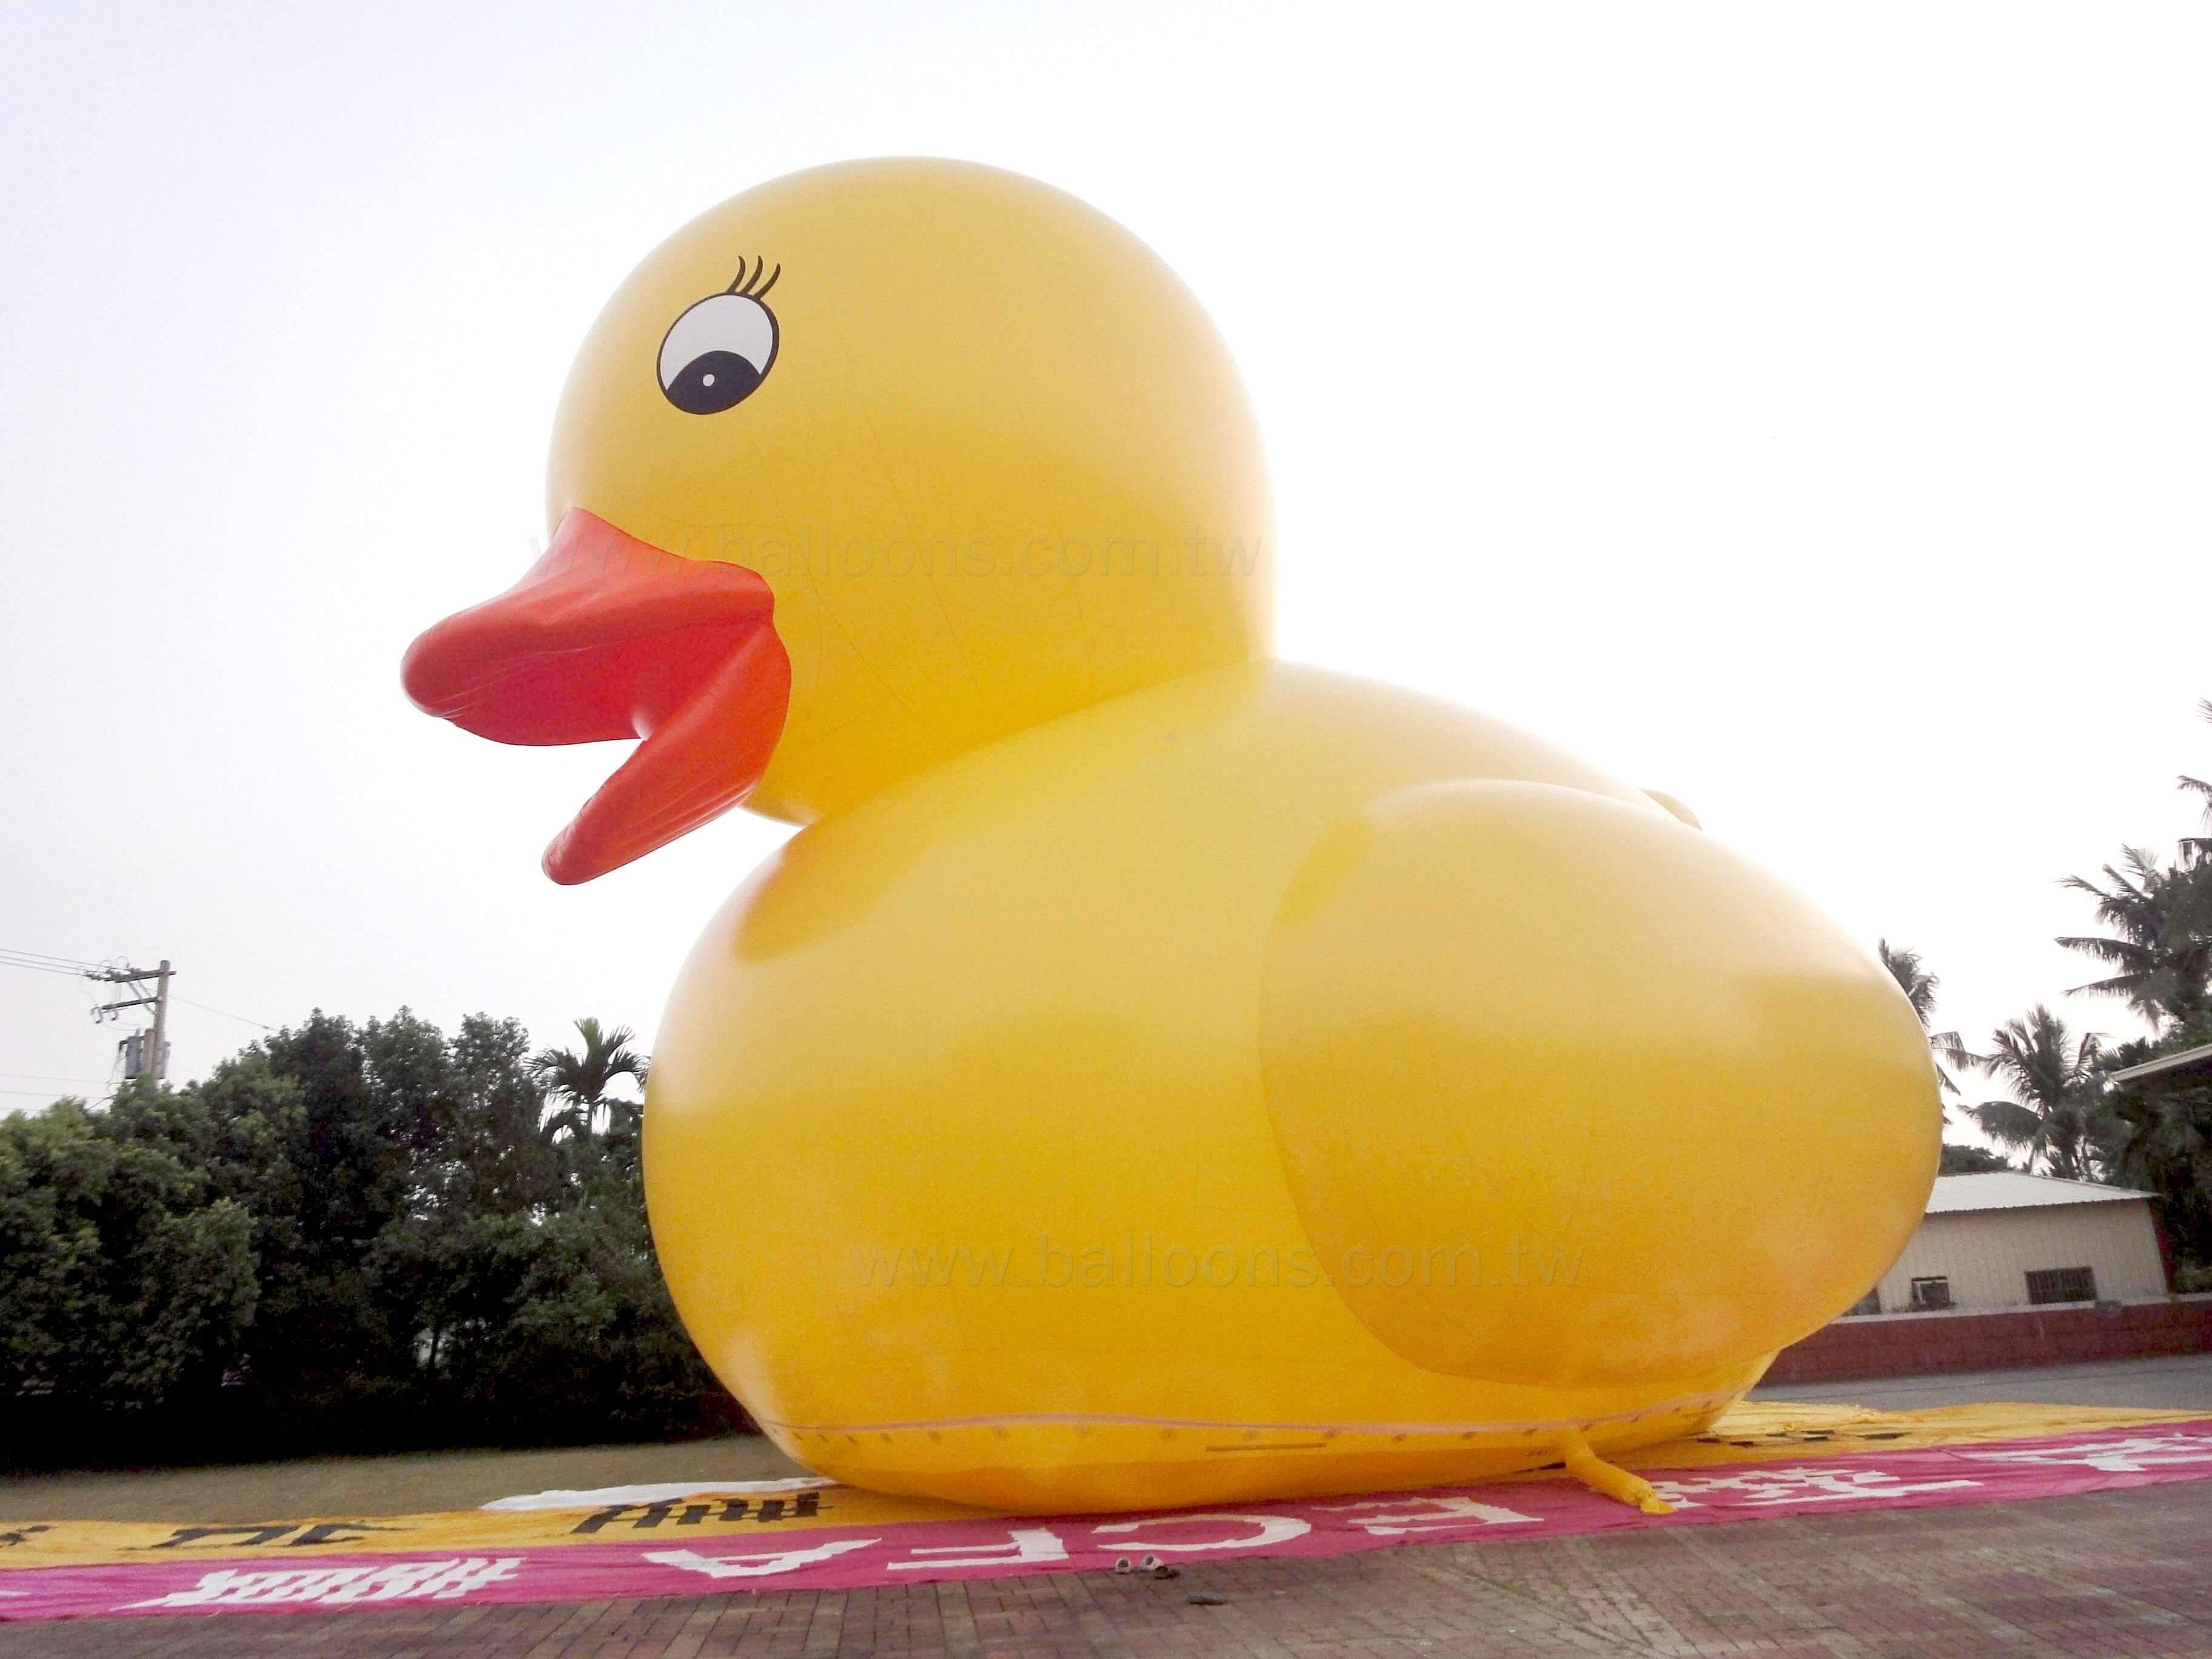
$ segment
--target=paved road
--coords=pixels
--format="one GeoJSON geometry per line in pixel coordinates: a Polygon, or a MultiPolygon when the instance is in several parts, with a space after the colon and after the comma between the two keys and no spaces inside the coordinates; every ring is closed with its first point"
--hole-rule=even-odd
{"type": "Polygon", "coordinates": [[[416,1659],[416,1656],[512,1656],[514,1659],[702,1659],[757,1654],[763,1659],[1078,1659],[1225,1652],[1249,1659],[1441,1659],[1441,1656],[1705,1656],[1788,1652],[1881,1659],[2103,1655],[2212,1656],[2212,1480],[2049,1500],[1727,1524],[1551,1540],[1418,1546],[1359,1556],[1207,1565],[1167,1583],[1092,1574],[854,1591],[766,1594],[575,1604],[0,1626],[0,1659],[198,1659],[295,1655],[313,1659],[416,1659]],[[1223,1598],[1219,1606],[1192,1605],[1194,1590],[1223,1598]]]}
{"type": "Polygon", "coordinates": [[[1756,1389],[1753,1398],[1846,1402],[1885,1409],[1905,1409],[1985,1401],[2202,1409],[2212,1416],[2212,1353],[2166,1358],[1936,1374],[1856,1382],[1801,1383],[1756,1389]]]}

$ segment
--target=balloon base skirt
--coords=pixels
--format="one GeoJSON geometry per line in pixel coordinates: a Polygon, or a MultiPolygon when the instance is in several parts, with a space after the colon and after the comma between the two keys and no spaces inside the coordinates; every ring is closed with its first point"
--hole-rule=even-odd
{"type": "Polygon", "coordinates": [[[1060,1415],[918,1423],[831,1425],[763,1425],[780,1449],[817,1473],[859,1488],[1025,1514],[1092,1513],[1392,1491],[1492,1480],[1575,1461],[1593,1461],[1705,1431],[1736,1396],[1730,1392],[1668,1401],[1632,1414],[1599,1421],[1487,1425],[1251,1425],[1060,1415]]]}

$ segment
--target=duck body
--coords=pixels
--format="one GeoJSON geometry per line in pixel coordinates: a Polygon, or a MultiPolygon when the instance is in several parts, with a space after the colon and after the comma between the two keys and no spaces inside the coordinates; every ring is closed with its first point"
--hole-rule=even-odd
{"type": "Polygon", "coordinates": [[[1807,908],[1630,787],[1504,724],[1389,688],[1304,667],[1260,663],[1189,677],[1108,701],[967,753],[803,830],[721,909],[685,965],[659,1036],[646,1124],[648,1200],[672,1291],[708,1358],[784,1450],[848,1483],[1027,1510],[1097,1510],[1428,1485],[1549,1462],[1569,1427],[1603,1454],[1703,1428],[1790,1341],[1856,1297],[1910,1234],[1936,1146],[1917,1035],[1866,958],[1807,908]],[[1681,910],[1624,918],[1617,905],[1671,854],[1694,867],[1681,910]],[[1522,985],[1556,986],[1541,1031],[1457,961],[1474,951],[1522,985]],[[1421,853],[1434,830],[1480,878],[1470,904],[1421,878],[1421,853]],[[1789,1034],[1843,1016],[1818,1076],[1790,1078],[1789,1034]],[[1454,1085],[1484,1048],[1520,1073],[1468,1093],[1454,1085]],[[1620,1008],[1662,978],[1706,1012],[1620,1008]],[[1699,1048],[1724,1024],[1752,1063],[1700,1066],[1699,1048]],[[1702,884],[1757,888],[1748,912],[1706,907],[1702,884]],[[1404,885],[1410,909],[1373,915],[1361,881],[1404,885]],[[1589,935],[1614,939],[1611,964],[1576,960],[1589,935]],[[1802,1154],[1802,1174],[1774,1169],[1777,1144],[1802,1154]]]}

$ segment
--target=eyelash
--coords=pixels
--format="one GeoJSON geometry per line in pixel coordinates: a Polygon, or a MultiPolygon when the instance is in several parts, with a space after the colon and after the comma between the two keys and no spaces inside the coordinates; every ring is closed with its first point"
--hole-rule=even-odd
{"type": "Polygon", "coordinates": [[[764,256],[756,258],[749,276],[742,260],[738,275],[726,292],[757,301],[764,298],[780,277],[781,268],[780,263],[769,276],[765,283],[756,289],[753,284],[759,282],[762,271],[766,267],[764,256]]]}

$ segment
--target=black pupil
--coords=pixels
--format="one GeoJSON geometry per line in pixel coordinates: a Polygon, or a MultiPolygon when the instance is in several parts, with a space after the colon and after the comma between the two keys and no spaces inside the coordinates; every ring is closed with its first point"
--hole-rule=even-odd
{"type": "Polygon", "coordinates": [[[693,359],[664,389],[668,400],[681,410],[699,415],[716,413],[735,405],[759,386],[763,375],[743,356],[726,350],[714,350],[693,359]]]}

